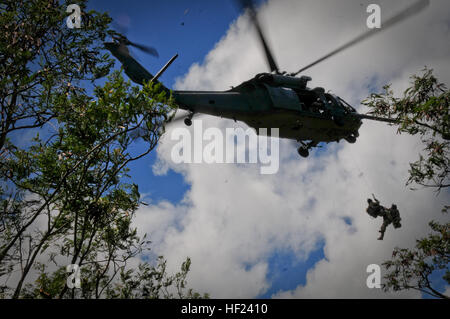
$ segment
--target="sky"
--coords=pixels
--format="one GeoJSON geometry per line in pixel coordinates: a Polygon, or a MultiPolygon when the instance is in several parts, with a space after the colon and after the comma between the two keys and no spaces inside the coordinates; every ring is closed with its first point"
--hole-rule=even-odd
{"type": "MultiPolygon", "coordinates": [[[[260,164],[175,164],[171,158],[171,151],[176,142],[171,139],[171,125],[152,154],[132,166],[131,175],[149,205],[140,207],[136,216],[135,224],[140,234],[147,233],[152,244],[152,256],[162,255],[167,258],[169,270],[176,272],[187,256],[193,260],[187,283],[196,291],[208,293],[215,298],[422,298],[419,292],[384,293],[379,289],[369,289],[366,284],[368,264],[380,264],[390,258],[394,247],[412,248],[417,238],[424,237],[429,231],[428,222],[432,219],[445,221],[440,209],[449,202],[449,192],[443,191],[438,195],[429,189],[412,190],[405,186],[410,162],[417,159],[423,147],[417,137],[397,134],[395,128],[382,123],[365,121],[359,132],[360,136],[354,145],[346,142],[332,143],[312,153],[307,160],[298,156],[295,141],[280,140],[280,170],[274,175],[260,175],[260,164]],[[402,217],[402,228],[394,230],[390,225],[383,241],[376,240],[382,220],[370,218],[365,212],[367,200],[373,193],[386,207],[396,202],[402,217]]],[[[177,52],[180,56],[159,80],[172,89],[205,90],[225,90],[268,70],[259,43],[246,15],[231,1],[95,1],[90,2],[90,7],[99,11],[108,11],[114,20],[127,27],[129,40],[157,47],[159,59],[132,52],[151,73],[155,73],[177,52]]],[[[359,103],[372,92],[378,92],[388,82],[399,96],[409,85],[409,77],[428,66],[442,82],[450,84],[450,2],[443,0],[434,0],[426,10],[402,23],[310,69],[304,74],[312,77],[309,87],[321,86],[342,97],[363,113],[369,111],[359,103]]],[[[259,2],[258,15],[281,71],[295,71],[366,30],[367,6],[371,3],[380,4],[382,21],[413,2],[408,0],[388,1],[269,0],[259,2]]],[[[244,123],[208,116],[198,116],[204,127],[229,128],[246,127],[244,123]]],[[[440,291],[448,289],[435,275],[440,291]]]]}

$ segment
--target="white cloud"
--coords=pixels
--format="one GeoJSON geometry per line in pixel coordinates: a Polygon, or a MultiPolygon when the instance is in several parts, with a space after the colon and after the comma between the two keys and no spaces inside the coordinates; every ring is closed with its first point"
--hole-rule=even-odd
{"type": "Polygon", "coordinates": [[[445,289],[444,295],[449,296],[450,296],[450,286],[446,286],[446,291],[445,289]]]}
{"type": "MultiPolygon", "coordinates": [[[[417,138],[396,134],[395,128],[379,123],[365,122],[360,130],[360,136],[356,144],[330,144],[323,155],[302,159],[296,153],[294,143],[283,140],[280,144],[280,171],[274,175],[260,175],[258,165],[206,164],[191,164],[175,165],[170,159],[170,150],[175,141],[170,141],[169,131],[158,146],[158,173],[171,169],[182,173],[191,187],[182,202],[175,205],[165,202],[141,208],[137,215],[136,225],[140,231],[149,233],[155,252],[166,257],[172,270],[178,267],[187,255],[193,259],[188,283],[198,291],[211,293],[212,297],[251,298],[264,293],[271,286],[267,279],[268,259],[275,250],[287,249],[304,261],[324,240],[325,258],[308,271],[306,284],[291,291],[278,293],[278,297],[309,298],[388,297],[379,290],[366,288],[367,264],[380,263],[389,258],[394,246],[411,247],[417,238],[427,233],[429,219],[441,219],[440,209],[448,197],[443,193],[438,198],[429,190],[411,191],[405,186],[410,162],[416,159],[421,147],[417,138]],[[401,229],[388,228],[384,241],[376,241],[381,220],[372,220],[365,212],[366,200],[372,192],[386,205],[396,202],[403,217],[401,229]],[[343,217],[351,218],[352,226],[344,222],[343,217]]],[[[435,69],[442,82],[450,83],[449,19],[447,15],[450,5],[445,1],[433,1],[427,11],[307,71],[313,78],[312,86],[324,86],[355,105],[369,94],[369,86],[393,82],[393,88],[402,90],[408,86],[408,77],[427,65],[435,69]]],[[[261,10],[261,20],[281,69],[294,71],[365,30],[366,8],[370,1],[286,1],[270,1],[261,10]]],[[[223,90],[236,85],[267,69],[253,29],[249,29],[246,17],[240,17],[201,64],[192,65],[187,75],[177,80],[177,89],[223,90]]],[[[382,1],[382,16],[389,16],[412,1],[387,2],[382,1]]],[[[227,120],[204,116],[203,126],[234,127],[243,125],[227,120]]],[[[421,297],[414,291],[391,296],[421,297]]]]}

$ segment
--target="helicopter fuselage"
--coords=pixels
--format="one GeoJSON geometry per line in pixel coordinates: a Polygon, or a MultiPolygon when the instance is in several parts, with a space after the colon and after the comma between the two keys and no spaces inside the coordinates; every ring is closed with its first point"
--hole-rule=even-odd
{"type": "Polygon", "coordinates": [[[173,91],[173,96],[180,108],[194,113],[201,113],[235,120],[244,122],[258,131],[259,128],[279,128],[279,137],[303,141],[327,142],[338,141],[351,135],[357,136],[358,130],[362,123],[359,118],[350,115],[357,114],[355,110],[343,104],[338,97],[324,93],[322,88],[311,89],[306,87],[306,83],[310,78],[305,77],[299,78],[263,73],[228,91],[173,91]],[[295,83],[291,79],[299,80],[296,87],[285,87],[290,84],[281,83],[283,77],[289,82],[295,83]],[[279,83],[274,83],[274,77],[279,83]],[[334,117],[339,117],[338,123],[334,117]]]}
{"type": "MultiPolygon", "coordinates": [[[[161,84],[161,90],[172,95],[179,108],[189,111],[191,114],[200,113],[241,121],[254,128],[259,135],[259,128],[267,128],[269,133],[271,128],[279,128],[279,138],[292,139],[298,141],[309,141],[313,144],[336,141],[343,139],[354,142],[358,134],[358,130],[362,123],[355,110],[338,97],[324,92],[323,88],[308,89],[307,82],[312,78],[304,76],[300,78],[278,74],[262,73],[236,87],[226,91],[188,91],[170,90],[161,84]]],[[[104,45],[122,64],[126,73],[134,83],[142,84],[151,81],[159,83],[143,66],[136,61],[120,43],[108,42],[104,45]]]]}

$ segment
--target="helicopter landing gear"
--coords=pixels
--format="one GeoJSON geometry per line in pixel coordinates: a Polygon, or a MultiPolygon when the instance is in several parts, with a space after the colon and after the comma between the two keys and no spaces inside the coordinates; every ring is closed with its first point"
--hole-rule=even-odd
{"type": "Polygon", "coordinates": [[[184,124],[187,126],[191,126],[192,124],[192,118],[194,114],[192,111],[191,113],[189,113],[188,117],[184,119],[184,124]]]}
{"type": "Polygon", "coordinates": [[[298,154],[303,157],[306,158],[309,156],[309,150],[304,146],[302,146],[298,148],[298,154]]]}
{"type": "Polygon", "coordinates": [[[189,118],[185,118],[184,120],[184,124],[187,126],[191,126],[192,124],[192,120],[189,118]]]}
{"type": "Polygon", "coordinates": [[[298,148],[298,154],[302,157],[307,158],[309,155],[309,150],[314,147],[319,143],[312,141],[311,142],[306,144],[307,143],[301,142],[299,143],[303,144],[298,148]]]}
{"type": "Polygon", "coordinates": [[[348,143],[353,144],[356,142],[358,135],[358,133],[354,134],[356,133],[353,133],[349,135],[350,136],[345,137],[345,139],[348,143]]]}

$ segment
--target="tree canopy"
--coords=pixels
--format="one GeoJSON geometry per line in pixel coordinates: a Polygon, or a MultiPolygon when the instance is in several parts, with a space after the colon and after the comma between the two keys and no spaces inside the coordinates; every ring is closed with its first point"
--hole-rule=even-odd
{"type": "Polygon", "coordinates": [[[189,257],[182,265],[179,273],[171,275],[166,272],[166,260],[161,256],[152,263],[141,262],[139,257],[148,252],[150,242],[145,238],[139,238],[132,222],[141,201],[138,186],[129,179],[129,164],[149,154],[157,144],[174,105],[172,99],[150,82],[139,88],[124,80],[121,71],[112,71],[113,62],[103,48],[103,40],[114,32],[108,28],[111,20],[107,14],[86,10],[86,1],[77,1],[83,12],[83,23],[81,29],[69,29],[65,23],[67,5],[54,0],[8,1],[0,3],[0,30],[4,36],[0,37],[0,98],[1,116],[0,141],[0,297],[28,298],[142,298],[201,297],[186,287],[186,277],[191,263],[189,257]],[[67,284],[68,273],[66,267],[69,263],[80,266],[81,288],[69,288],[67,284]],[[134,143],[141,143],[139,148],[131,147],[134,143]]]}
{"type": "Polygon", "coordinates": [[[383,86],[384,92],[379,94],[373,94],[362,103],[371,109],[370,114],[397,120],[398,133],[407,133],[413,135],[419,135],[425,147],[424,154],[420,154],[418,160],[410,164],[410,174],[407,184],[415,183],[425,187],[432,187],[439,190],[450,186],[449,176],[450,170],[450,115],[449,111],[450,99],[450,90],[433,75],[433,70],[426,68],[422,75],[412,75],[412,86],[405,90],[402,98],[396,97],[390,85],[383,86]]]}

